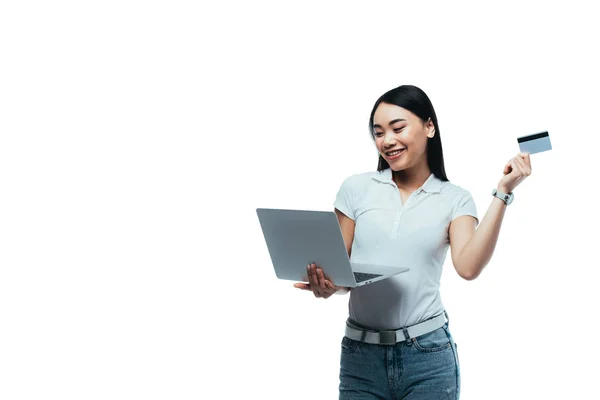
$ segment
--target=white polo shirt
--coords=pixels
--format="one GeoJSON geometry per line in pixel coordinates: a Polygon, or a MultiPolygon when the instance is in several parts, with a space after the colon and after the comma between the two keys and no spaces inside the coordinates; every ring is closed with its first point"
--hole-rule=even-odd
{"type": "Polygon", "coordinates": [[[407,266],[411,271],[351,290],[349,302],[349,316],[360,324],[375,329],[396,329],[418,323],[445,311],[439,293],[442,269],[449,247],[449,224],[453,219],[463,215],[470,215],[478,218],[475,204],[470,193],[466,190],[449,182],[444,182],[433,175],[402,204],[399,190],[392,178],[392,173],[390,168],[386,170],[356,174],[345,179],[338,192],[333,206],[356,222],[350,260],[355,262],[407,266]]]}

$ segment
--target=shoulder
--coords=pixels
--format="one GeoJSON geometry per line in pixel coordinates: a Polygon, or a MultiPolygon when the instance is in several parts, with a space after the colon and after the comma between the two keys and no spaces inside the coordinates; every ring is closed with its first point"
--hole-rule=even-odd
{"type": "Polygon", "coordinates": [[[377,171],[368,171],[370,172],[365,172],[353,174],[345,178],[342,183],[342,186],[350,188],[355,188],[359,189],[374,183],[376,182],[375,178],[381,175],[381,173],[377,171]]]}
{"type": "Polygon", "coordinates": [[[334,205],[338,210],[355,221],[358,211],[364,203],[364,197],[366,193],[373,192],[370,190],[372,183],[377,183],[373,178],[375,177],[377,172],[365,172],[361,173],[357,173],[346,177],[339,188],[334,205]]]}
{"type": "Polygon", "coordinates": [[[450,198],[460,199],[467,197],[471,197],[470,191],[462,186],[450,182],[449,180],[445,182],[441,182],[440,193],[450,198]]]}
{"type": "Polygon", "coordinates": [[[443,182],[442,187],[440,192],[443,193],[444,201],[448,206],[453,219],[463,215],[469,215],[478,219],[477,207],[470,191],[462,186],[447,182],[443,182]]]}

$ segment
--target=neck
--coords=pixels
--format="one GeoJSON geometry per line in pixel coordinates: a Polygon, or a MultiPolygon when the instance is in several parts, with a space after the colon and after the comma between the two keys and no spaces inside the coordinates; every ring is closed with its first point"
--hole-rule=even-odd
{"type": "Polygon", "coordinates": [[[431,171],[426,162],[425,165],[416,166],[405,170],[397,171],[393,171],[393,179],[396,184],[400,189],[409,190],[415,190],[423,185],[426,180],[428,179],[431,174],[431,171]]]}

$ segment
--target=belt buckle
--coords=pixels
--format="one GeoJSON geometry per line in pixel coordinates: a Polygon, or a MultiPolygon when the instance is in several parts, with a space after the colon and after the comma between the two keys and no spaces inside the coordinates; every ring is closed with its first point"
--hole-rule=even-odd
{"type": "Polygon", "coordinates": [[[394,331],[381,331],[380,330],[379,335],[380,344],[385,345],[395,345],[396,343],[396,332],[394,331]]]}

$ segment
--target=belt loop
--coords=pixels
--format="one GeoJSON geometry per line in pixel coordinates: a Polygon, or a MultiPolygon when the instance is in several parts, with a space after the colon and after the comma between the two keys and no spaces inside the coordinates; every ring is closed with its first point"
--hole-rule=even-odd
{"type": "Polygon", "coordinates": [[[411,339],[407,329],[405,327],[403,328],[402,328],[406,341],[410,341],[410,339],[411,339]]]}
{"type": "Polygon", "coordinates": [[[362,330],[362,332],[360,342],[363,343],[364,343],[364,342],[366,335],[367,331],[366,330],[362,330]]]}

